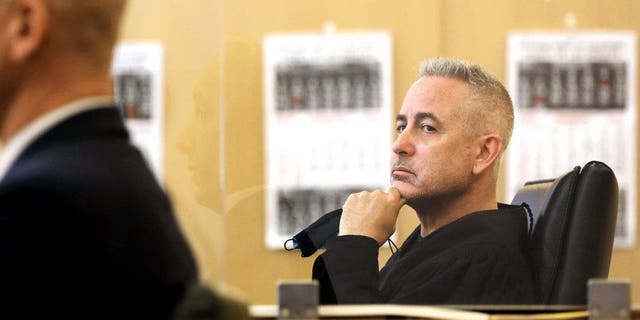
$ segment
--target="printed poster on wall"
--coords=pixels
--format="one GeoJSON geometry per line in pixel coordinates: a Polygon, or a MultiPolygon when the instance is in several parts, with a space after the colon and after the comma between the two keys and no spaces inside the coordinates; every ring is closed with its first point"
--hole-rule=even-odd
{"type": "Polygon", "coordinates": [[[266,209],[266,247],[282,250],[284,242],[325,213],[341,207],[350,193],[387,187],[389,183],[389,155],[391,147],[392,113],[391,80],[391,36],[387,33],[379,32],[339,33],[310,33],[269,35],[264,38],[264,82],[266,209]]]}
{"type": "Polygon", "coordinates": [[[162,45],[158,43],[142,42],[125,42],[116,46],[113,60],[112,73],[115,101],[122,113],[133,144],[140,149],[159,182],[163,182],[163,117],[164,113],[163,96],[164,81],[163,76],[164,55],[162,45]]]}
{"type": "Polygon", "coordinates": [[[582,166],[591,160],[599,160],[610,166],[616,175],[619,186],[619,208],[614,245],[620,248],[629,248],[635,245],[636,190],[636,35],[628,32],[532,32],[510,34],[508,41],[508,83],[516,113],[514,136],[509,146],[507,178],[508,199],[512,198],[525,181],[553,178],[571,170],[575,166],[582,166]]]}

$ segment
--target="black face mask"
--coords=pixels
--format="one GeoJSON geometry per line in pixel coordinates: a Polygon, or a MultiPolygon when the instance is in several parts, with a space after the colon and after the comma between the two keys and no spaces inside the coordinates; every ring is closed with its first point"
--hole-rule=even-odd
{"type": "Polygon", "coordinates": [[[284,248],[289,251],[300,249],[302,257],[307,257],[312,255],[319,249],[323,248],[326,242],[331,238],[337,236],[342,212],[341,208],[327,213],[303,230],[284,243],[284,248]]]}

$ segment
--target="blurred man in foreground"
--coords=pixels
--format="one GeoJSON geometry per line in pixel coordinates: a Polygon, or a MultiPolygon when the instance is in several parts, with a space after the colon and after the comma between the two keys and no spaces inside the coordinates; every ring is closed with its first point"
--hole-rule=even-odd
{"type": "Polygon", "coordinates": [[[169,318],[189,286],[197,280],[197,273],[192,255],[176,222],[169,200],[155,180],[138,150],[131,145],[120,114],[113,102],[110,74],[111,59],[125,0],[0,0],[0,137],[3,147],[0,159],[0,277],[3,305],[27,318],[38,314],[88,318],[169,318]]]}

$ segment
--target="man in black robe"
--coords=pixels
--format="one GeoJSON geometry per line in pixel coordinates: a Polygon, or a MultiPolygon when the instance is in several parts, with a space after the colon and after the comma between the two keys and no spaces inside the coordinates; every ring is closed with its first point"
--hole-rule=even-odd
{"type": "Polygon", "coordinates": [[[513,126],[513,109],[509,95],[500,82],[476,65],[452,59],[436,59],[424,63],[420,70],[420,77],[408,91],[396,120],[397,137],[392,146],[391,167],[391,187],[385,191],[362,192],[350,195],[344,205],[338,236],[326,244],[327,251],[316,259],[312,276],[320,281],[321,303],[476,304],[534,303],[532,276],[525,253],[528,233],[526,212],[521,208],[496,203],[496,187],[501,157],[508,144],[513,126]],[[394,232],[399,210],[405,203],[416,211],[420,224],[382,269],[378,272],[378,249],[394,232]]]}

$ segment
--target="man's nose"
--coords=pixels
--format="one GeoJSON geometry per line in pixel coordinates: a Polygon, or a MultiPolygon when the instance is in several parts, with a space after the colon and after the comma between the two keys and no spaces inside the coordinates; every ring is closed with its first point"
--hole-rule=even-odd
{"type": "Polygon", "coordinates": [[[395,140],[392,145],[392,149],[394,153],[401,155],[407,155],[409,156],[413,154],[415,150],[414,143],[414,138],[409,129],[410,128],[406,128],[405,130],[398,134],[395,140]]]}

